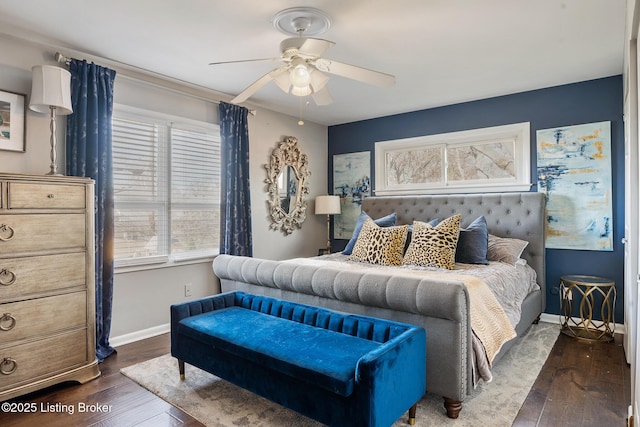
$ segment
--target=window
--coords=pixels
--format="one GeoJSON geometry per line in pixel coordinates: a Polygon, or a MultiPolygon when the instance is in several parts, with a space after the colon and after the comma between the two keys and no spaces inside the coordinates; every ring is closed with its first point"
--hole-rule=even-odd
{"type": "Polygon", "coordinates": [[[214,125],[116,106],[113,117],[113,159],[115,202],[115,244],[114,249],[116,266],[122,266],[157,263],[200,258],[215,255],[219,249],[220,150],[219,128],[214,125]]]}

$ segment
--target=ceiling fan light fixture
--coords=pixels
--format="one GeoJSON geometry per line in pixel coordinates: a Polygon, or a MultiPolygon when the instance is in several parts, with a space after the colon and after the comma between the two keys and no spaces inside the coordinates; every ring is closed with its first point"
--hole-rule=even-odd
{"type": "Polygon", "coordinates": [[[299,97],[311,95],[313,91],[309,85],[308,85],[303,87],[299,87],[293,86],[291,89],[291,94],[295,96],[301,96],[299,97]]]}
{"type": "Polygon", "coordinates": [[[299,60],[295,59],[292,64],[292,67],[289,74],[289,78],[292,85],[299,88],[307,87],[311,81],[311,74],[306,64],[303,60],[299,60]]]}
{"type": "Polygon", "coordinates": [[[280,89],[295,96],[302,97],[312,95],[316,105],[329,105],[333,100],[326,87],[329,77],[323,73],[340,76],[381,87],[391,87],[395,82],[395,77],[389,74],[324,58],[324,53],[336,43],[318,38],[310,37],[324,32],[331,26],[331,20],[324,12],[313,8],[301,7],[282,10],[273,17],[273,26],[288,35],[296,35],[283,40],[280,44],[281,55],[277,58],[251,59],[247,60],[216,62],[211,65],[269,60],[280,60],[284,65],[274,69],[261,77],[247,87],[230,102],[237,104],[243,102],[271,81],[275,81],[280,89]]]}

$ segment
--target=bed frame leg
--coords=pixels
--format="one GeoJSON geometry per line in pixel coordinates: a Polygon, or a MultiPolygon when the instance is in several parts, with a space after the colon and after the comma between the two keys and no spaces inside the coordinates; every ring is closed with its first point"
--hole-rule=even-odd
{"type": "Polygon", "coordinates": [[[460,401],[444,397],[444,406],[446,410],[448,417],[452,419],[457,419],[462,408],[462,402],[460,401]]]}
{"type": "Polygon", "coordinates": [[[185,362],[181,360],[178,360],[178,365],[179,369],[180,379],[183,380],[185,379],[185,362]]]}
{"type": "Polygon", "coordinates": [[[417,403],[416,403],[409,409],[409,413],[408,424],[411,425],[415,425],[416,412],[417,408],[417,403]]]}
{"type": "Polygon", "coordinates": [[[538,315],[538,316],[532,323],[537,325],[538,323],[539,325],[540,319],[540,315],[538,315]]]}

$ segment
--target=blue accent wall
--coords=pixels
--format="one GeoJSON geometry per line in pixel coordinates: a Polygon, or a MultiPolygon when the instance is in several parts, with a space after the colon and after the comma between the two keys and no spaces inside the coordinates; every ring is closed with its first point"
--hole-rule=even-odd
{"type": "MultiPolygon", "coordinates": [[[[546,249],[547,313],[559,314],[561,309],[558,292],[559,277],[566,274],[582,274],[602,276],[615,280],[617,292],[615,319],[617,323],[623,323],[623,278],[624,250],[621,241],[624,235],[624,137],[623,114],[623,86],[622,75],[452,105],[328,127],[328,171],[329,189],[333,189],[333,155],[364,151],[371,151],[371,182],[375,184],[374,155],[374,145],[376,141],[389,140],[474,129],[529,121],[531,126],[531,151],[532,191],[537,191],[536,164],[536,131],[540,129],[604,121],[611,121],[614,251],[589,251],[546,249]]],[[[335,240],[334,249],[342,249],[347,240],[335,240]]]]}

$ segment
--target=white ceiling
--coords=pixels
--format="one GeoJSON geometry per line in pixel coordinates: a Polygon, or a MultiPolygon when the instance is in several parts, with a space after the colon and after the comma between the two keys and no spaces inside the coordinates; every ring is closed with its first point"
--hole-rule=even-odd
{"type": "Polygon", "coordinates": [[[276,13],[289,7],[308,6],[320,9],[332,18],[331,29],[319,36],[337,43],[323,57],[395,75],[397,82],[391,89],[383,89],[333,75],[327,86],[334,100],[332,105],[317,107],[310,98],[300,98],[285,94],[272,82],[249,99],[248,106],[267,108],[297,117],[301,110],[304,119],[327,125],[337,124],[615,75],[622,73],[625,26],[625,0],[271,0],[1,0],[0,5],[0,31],[34,39],[46,39],[50,45],[70,49],[147,70],[227,94],[220,99],[229,100],[258,78],[281,63],[268,61],[214,66],[206,65],[214,61],[278,57],[280,40],[289,37],[274,29],[271,20],[276,13]]]}

